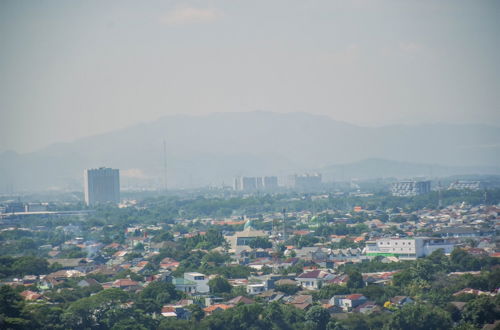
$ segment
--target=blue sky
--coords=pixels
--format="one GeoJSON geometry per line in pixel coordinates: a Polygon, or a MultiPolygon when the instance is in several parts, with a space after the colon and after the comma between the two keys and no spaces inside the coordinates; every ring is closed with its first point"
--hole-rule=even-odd
{"type": "Polygon", "coordinates": [[[0,150],[32,151],[50,144],[117,129],[171,114],[203,115],[214,112],[230,112],[262,110],[280,112],[303,112],[327,115],[337,120],[363,125],[417,124],[439,122],[500,124],[500,36],[500,1],[360,1],[272,1],[3,1],[0,6],[0,150]]]}

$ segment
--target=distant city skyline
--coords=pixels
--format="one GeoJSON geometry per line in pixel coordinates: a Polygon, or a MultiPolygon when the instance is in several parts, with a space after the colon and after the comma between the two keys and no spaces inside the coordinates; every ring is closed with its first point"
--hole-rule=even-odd
{"type": "Polygon", "coordinates": [[[217,112],[243,112],[261,110],[283,113],[296,112],[324,115],[336,120],[364,126],[445,122],[450,123],[482,123],[499,126],[500,120],[500,65],[497,60],[500,49],[500,1],[314,1],[255,1],[239,3],[228,1],[203,2],[195,1],[70,1],[18,2],[9,0],[0,2],[0,38],[3,47],[0,56],[0,151],[31,152],[51,144],[112,131],[173,114],[202,115],[217,112]]]}

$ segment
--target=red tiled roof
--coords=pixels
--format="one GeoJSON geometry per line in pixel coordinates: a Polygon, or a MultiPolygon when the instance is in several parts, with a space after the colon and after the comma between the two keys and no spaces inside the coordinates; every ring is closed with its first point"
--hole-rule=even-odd
{"type": "Polygon", "coordinates": [[[205,308],[203,310],[208,313],[211,313],[218,309],[221,309],[225,310],[230,308],[233,307],[225,304],[216,304],[205,308]]]}
{"type": "Polygon", "coordinates": [[[175,308],[171,306],[163,306],[161,310],[161,313],[168,313],[175,312],[175,308]]]}
{"type": "Polygon", "coordinates": [[[26,300],[36,300],[43,296],[35,292],[27,290],[24,291],[19,294],[26,300]]]}
{"type": "Polygon", "coordinates": [[[238,296],[228,301],[227,303],[231,305],[236,305],[240,303],[247,304],[253,304],[254,302],[255,301],[251,299],[243,296],[238,296]]]}
{"type": "Polygon", "coordinates": [[[118,279],[113,282],[113,285],[116,286],[122,287],[135,286],[139,285],[139,283],[135,281],[128,279],[118,279]]]}

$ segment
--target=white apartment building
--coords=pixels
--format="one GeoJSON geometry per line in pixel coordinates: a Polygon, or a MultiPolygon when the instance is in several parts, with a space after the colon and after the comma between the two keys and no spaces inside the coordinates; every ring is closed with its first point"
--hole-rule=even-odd
{"type": "Polygon", "coordinates": [[[395,256],[401,259],[413,259],[426,256],[439,249],[443,249],[446,254],[451,253],[454,247],[454,244],[445,239],[437,238],[416,237],[414,238],[382,238],[366,242],[366,246],[364,252],[367,256],[395,256]]]}
{"type": "Polygon", "coordinates": [[[209,291],[208,280],[207,278],[204,274],[196,272],[191,272],[187,273],[184,273],[184,279],[196,283],[196,292],[199,293],[208,293],[209,291]]]}
{"type": "Polygon", "coordinates": [[[403,197],[407,197],[420,195],[428,193],[431,191],[431,181],[399,181],[391,185],[391,192],[393,196],[403,197]]]}

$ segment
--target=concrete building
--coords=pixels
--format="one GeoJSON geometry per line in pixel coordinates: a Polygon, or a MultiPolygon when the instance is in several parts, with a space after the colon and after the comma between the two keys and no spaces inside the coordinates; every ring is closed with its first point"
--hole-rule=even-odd
{"type": "Polygon", "coordinates": [[[454,243],[448,241],[447,239],[438,238],[414,237],[416,238],[383,238],[366,242],[365,253],[368,256],[395,256],[401,259],[413,259],[426,256],[439,249],[443,249],[446,254],[448,254],[452,252],[454,248],[454,243]]]}
{"type": "Polygon", "coordinates": [[[264,231],[260,230],[256,230],[253,228],[251,220],[248,220],[245,224],[243,231],[235,232],[234,235],[224,237],[230,245],[231,249],[233,249],[235,253],[239,253],[243,250],[247,250],[251,249],[249,246],[250,242],[256,238],[261,237],[268,237],[268,234],[264,231]]]}
{"type": "Polygon", "coordinates": [[[196,272],[187,272],[189,273],[184,273],[184,279],[188,281],[190,281],[196,283],[196,289],[195,289],[197,293],[208,293],[209,291],[208,280],[204,274],[196,272]]]}
{"type": "Polygon", "coordinates": [[[263,182],[263,187],[266,189],[274,189],[278,188],[278,178],[275,176],[266,176],[261,178],[263,182]]]}
{"type": "Polygon", "coordinates": [[[316,290],[321,288],[322,284],[326,281],[333,279],[335,275],[323,270],[316,269],[311,271],[305,272],[301,274],[295,279],[304,289],[311,290],[316,290]]]}
{"type": "Polygon", "coordinates": [[[119,169],[114,169],[101,167],[97,169],[86,169],[84,172],[84,191],[85,203],[92,206],[101,203],[113,203],[118,204],[120,201],[120,190],[119,169]]]}
{"type": "Polygon", "coordinates": [[[451,190],[479,190],[484,188],[484,184],[483,184],[479,181],[457,181],[452,183],[451,183],[448,189],[451,190]]]}
{"type": "Polygon", "coordinates": [[[175,286],[176,290],[189,294],[194,294],[196,293],[197,283],[193,281],[183,278],[173,278],[171,283],[175,286]]]}
{"type": "Polygon", "coordinates": [[[334,306],[340,307],[341,308],[345,311],[347,312],[363,304],[369,300],[363,295],[361,294],[350,294],[348,295],[335,295],[330,299],[329,303],[334,306]]]}
{"type": "Polygon", "coordinates": [[[404,197],[408,197],[420,195],[428,193],[431,191],[431,181],[398,181],[400,182],[393,183],[391,187],[391,191],[393,196],[404,197]]]}
{"type": "Polygon", "coordinates": [[[259,283],[255,284],[248,284],[246,288],[248,294],[253,295],[259,294],[265,291],[266,291],[266,287],[264,283],[259,283]]]}
{"type": "Polygon", "coordinates": [[[322,180],[322,175],[318,173],[308,174],[292,175],[288,177],[288,186],[294,188],[298,189],[305,190],[315,189],[321,186],[322,180]]]}
{"type": "Polygon", "coordinates": [[[270,190],[278,188],[278,181],[277,177],[273,176],[267,177],[236,177],[234,180],[233,189],[237,191],[247,191],[266,190],[270,190]]]}

